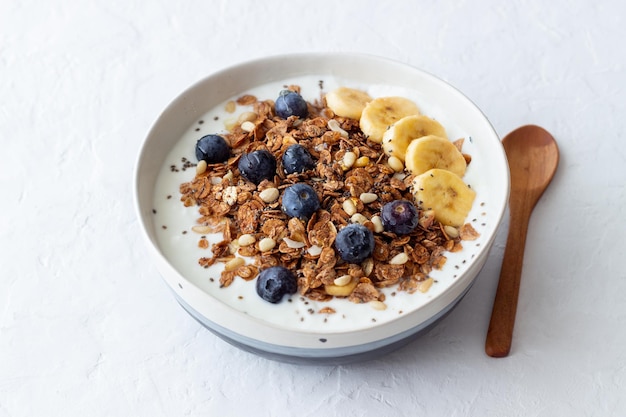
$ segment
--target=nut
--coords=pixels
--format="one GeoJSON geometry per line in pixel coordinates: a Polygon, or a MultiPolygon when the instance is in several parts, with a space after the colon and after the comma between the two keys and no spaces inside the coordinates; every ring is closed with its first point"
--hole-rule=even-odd
{"type": "Polygon", "coordinates": [[[354,164],[355,167],[364,167],[368,165],[369,165],[370,161],[369,157],[365,156],[362,156],[357,159],[354,164]]]}
{"type": "Polygon", "coordinates": [[[351,220],[352,223],[356,223],[363,224],[369,220],[363,215],[359,213],[355,213],[357,214],[352,215],[350,220],[351,220]]]}
{"type": "Polygon", "coordinates": [[[377,200],[378,198],[377,194],[373,193],[362,193],[359,198],[364,204],[368,204],[373,202],[377,200]]]}
{"type": "Polygon", "coordinates": [[[374,231],[377,233],[382,233],[384,230],[384,226],[382,222],[382,218],[380,216],[376,215],[371,218],[371,222],[373,223],[374,227],[374,231]]]}
{"type": "Polygon", "coordinates": [[[229,101],[225,104],[225,111],[229,113],[234,113],[236,109],[236,105],[235,101],[231,101],[233,100],[229,101]]]}
{"type": "Polygon", "coordinates": [[[272,250],[276,245],[276,241],[271,238],[267,237],[262,239],[259,242],[259,250],[262,252],[266,252],[272,250]]]}
{"type": "Polygon", "coordinates": [[[339,132],[342,137],[346,138],[349,136],[348,132],[341,128],[338,121],[334,119],[330,119],[327,124],[330,130],[337,132],[339,132]]]}
{"type": "Polygon", "coordinates": [[[374,267],[374,263],[372,258],[367,258],[362,264],[361,266],[365,275],[366,276],[370,276],[370,275],[373,271],[374,267]]]}
{"type": "Polygon", "coordinates": [[[357,159],[357,157],[355,153],[351,151],[349,151],[344,154],[342,161],[342,166],[344,170],[347,170],[351,168],[355,163],[357,159]]]}
{"type": "Polygon", "coordinates": [[[351,216],[358,212],[355,203],[349,198],[343,202],[342,206],[344,211],[350,216],[351,216]]]}
{"type": "Polygon", "coordinates": [[[428,291],[434,282],[433,278],[427,278],[427,279],[419,283],[418,288],[418,290],[424,293],[428,291]]]}
{"type": "Polygon", "coordinates": [[[222,179],[227,181],[230,182],[234,179],[234,176],[231,170],[229,170],[223,177],[222,179]]]}
{"type": "Polygon", "coordinates": [[[251,234],[243,234],[238,238],[238,242],[239,246],[244,247],[249,246],[255,243],[256,242],[256,238],[251,234]]]}
{"type": "Polygon", "coordinates": [[[386,309],[387,307],[387,306],[384,302],[378,300],[374,300],[369,302],[369,304],[375,309],[381,311],[386,309]]]}
{"type": "Polygon", "coordinates": [[[394,156],[390,156],[388,159],[388,166],[396,172],[402,172],[404,169],[404,165],[403,163],[398,157],[394,156]]]}
{"type": "Polygon", "coordinates": [[[394,265],[401,265],[405,264],[408,260],[408,256],[406,253],[402,252],[394,256],[389,262],[389,264],[394,265]]]}
{"type": "Polygon", "coordinates": [[[306,246],[306,243],[304,242],[298,241],[285,237],[284,236],[283,241],[286,243],[287,247],[294,249],[298,249],[302,248],[306,246]]]}
{"type": "Polygon", "coordinates": [[[459,235],[459,230],[453,226],[445,225],[444,227],[444,231],[448,236],[449,237],[453,239],[458,237],[459,235]]]}
{"type": "Polygon", "coordinates": [[[196,174],[199,175],[200,175],[206,172],[207,166],[207,162],[204,160],[200,160],[196,166],[196,174]]]}
{"type": "Polygon", "coordinates": [[[250,112],[243,112],[238,118],[238,122],[242,124],[245,122],[252,122],[256,120],[258,116],[258,114],[254,112],[248,111],[250,112]]]}
{"type": "Polygon", "coordinates": [[[344,286],[351,282],[352,278],[350,275],[342,275],[334,280],[334,285],[340,286],[344,286]]]}
{"type": "Polygon", "coordinates": [[[209,226],[203,225],[196,225],[191,228],[195,233],[204,234],[211,233],[213,229],[209,226]]]}
{"type": "Polygon", "coordinates": [[[255,124],[253,122],[249,121],[244,121],[241,125],[241,129],[246,132],[253,132],[255,128],[255,124]]]}
{"type": "Polygon", "coordinates": [[[241,266],[245,265],[245,260],[240,257],[236,257],[232,259],[225,263],[225,271],[233,271],[240,267],[241,266]]]}
{"type": "Polygon", "coordinates": [[[322,248],[322,247],[315,245],[310,246],[307,251],[311,256],[317,256],[321,254],[322,248]]]}
{"type": "Polygon", "coordinates": [[[279,196],[279,190],[276,188],[272,187],[264,190],[259,193],[259,198],[266,203],[271,203],[277,200],[279,196]]]}

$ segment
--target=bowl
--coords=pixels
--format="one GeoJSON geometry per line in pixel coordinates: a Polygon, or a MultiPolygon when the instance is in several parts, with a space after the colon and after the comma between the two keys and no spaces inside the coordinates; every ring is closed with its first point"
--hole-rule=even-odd
{"type": "Polygon", "coordinates": [[[340,53],[308,53],[267,57],[247,62],[219,71],[197,82],[173,100],[158,117],[148,133],[140,150],[135,168],[134,193],[136,211],[150,257],[178,303],[194,318],[209,330],[232,345],[270,359],[300,364],[340,364],[377,358],[410,342],[435,325],[457,305],[473,284],[485,262],[504,214],[509,192],[509,178],[506,157],[498,137],[486,116],[462,93],[444,81],[417,68],[376,56],[340,53]],[[367,90],[373,96],[403,96],[413,100],[423,113],[439,121],[446,129],[451,139],[464,138],[463,152],[472,156],[463,180],[476,192],[476,198],[466,221],[479,233],[475,240],[462,241],[462,250],[445,253],[446,261],[442,268],[429,273],[434,284],[427,292],[411,292],[386,289],[385,309],[372,308],[371,303],[354,303],[338,296],[330,301],[316,301],[296,295],[279,303],[268,303],[256,296],[254,282],[236,278],[228,287],[219,284],[222,262],[203,269],[197,263],[204,252],[200,240],[214,239],[215,235],[201,236],[191,231],[198,214],[196,207],[185,207],[180,200],[179,184],[192,180],[195,174],[194,142],[207,133],[217,133],[227,125],[232,126],[243,110],[233,112],[233,100],[249,93],[261,99],[274,99],[281,87],[294,84],[300,85],[303,97],[311,101],[338,85],[367,90]],[[329,306],[337,313],[329,314],[329,306]]]}

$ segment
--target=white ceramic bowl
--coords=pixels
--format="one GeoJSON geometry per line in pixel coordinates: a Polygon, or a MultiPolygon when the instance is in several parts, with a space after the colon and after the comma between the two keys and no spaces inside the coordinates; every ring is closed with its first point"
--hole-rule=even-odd
{"type": "Polygon", "coordinates": [[[182,93],[164,110],[150,130],[141,149],[135,172],[135,200],[138,217],[152,258],[165,281],[182,307],[207,328],[233,345],[272,359],[299,363],[336,364],[378,357],[405,344],[439,321],[457,304],[470,288],[484,264],[505,210],[509,189],[508,165],[500,140],[485,115],[463,94],[442,80],[410,66],[373,56],[338,53],[313,53],[269,57],[241,64],[218,72],[203,79],[182,93]],[[160,227],[153,213],[157,178],[176,142],[210,110],[230,99],[265,84],[310,75],[322,78],[331,77],[341,83],[363,86],[390,86],[385,91],[403,93],[408,90],[416,94],[418,105],[427,107],[426,114],[439,120],[448,128],[461,132],[466,139],[464,150],[473,157],[465,179],[478,194],[468,220],[481,234],[477,240],[465,243],[462,252],[451,255],[443,270],[436,272],[440,288],[413,306],[410,298],[401,298],[403,314],[365,325],[361,324],[352,329],[344,325],[339,329],[286,325],[265,320],[219,299],[220,295],[182,273],[184,269],[166,257],[158,235],[160,227]]]}

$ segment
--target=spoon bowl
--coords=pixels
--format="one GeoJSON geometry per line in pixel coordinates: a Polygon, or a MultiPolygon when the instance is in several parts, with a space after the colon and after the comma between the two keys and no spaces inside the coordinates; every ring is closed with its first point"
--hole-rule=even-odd
{"type": "Polygon", "coordinates": [[[509,206],[510,218],[509,231],[497,290],[486,340],[485,350],[488,355],[494,357],[506,357],[510,351],[519,291],[526,238],[530,216],[536,204],[551,181],[557,169],[559,158],[559,151],[555,140],[551,134],[541,127],[534,125],[525,125],[509,133],[502,141],[508,160],[510,172],[510,189],[509,206]]]}

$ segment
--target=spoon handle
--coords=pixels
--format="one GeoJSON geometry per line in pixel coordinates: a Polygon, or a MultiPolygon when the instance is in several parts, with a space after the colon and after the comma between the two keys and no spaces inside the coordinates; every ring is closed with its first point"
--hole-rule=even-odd
{"type": "Polygon", "coordinates": [[[504,357],[508,355],[510,350],[517,307],[519,290],[530,211],[520,210],[511,211],[509,230],[497,289],[485,345],[485,350],[488,355],[494,357],[504,357]]]}

